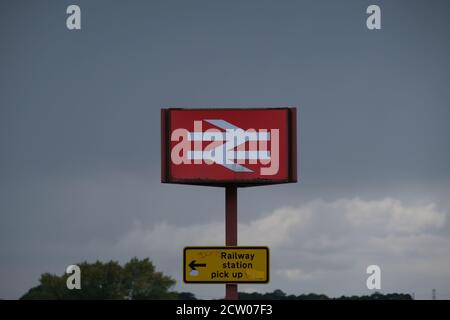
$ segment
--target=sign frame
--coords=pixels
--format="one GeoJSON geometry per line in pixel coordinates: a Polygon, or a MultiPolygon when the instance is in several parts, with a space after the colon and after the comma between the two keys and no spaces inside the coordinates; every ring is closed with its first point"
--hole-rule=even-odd
{"type": "Polygon", "coordinates": [[[244,187],[292,183],[297,183],[297,107],[282,107],[278,108],[274,107],[256,107],[254,108],[165,108],[161,109],[161,183],[196,185],[223,187],[229,186],[244,187]],[[263,179],[247,180],[227,180],[187,179],[177,179],[172,176],[170,170],[170,154],[171,112],[179,110],[206,111],[210,110],[217,111],[250,110],[287,110],[287,133],[288,139],[287,144],[288,148],[287,161],[287,166],[288,174],[286,179],[280,180],[263,179]]]}
{"type": "Polygon", "coordinates": [[[269,283],[270,279],[270,250],[268,246],[188,246],[183,248],[183,282],[187,284],[265,284],[269,283]],[[206,281],[187,281],[186,276],[186,268],[188,265],[186,259],[186,251],[191,249],[196,250],[239,250],[241,249],[246,250],[250,250],[254,249],[258,250],[261,249],[266,250],[266,281],[206,281]]]}

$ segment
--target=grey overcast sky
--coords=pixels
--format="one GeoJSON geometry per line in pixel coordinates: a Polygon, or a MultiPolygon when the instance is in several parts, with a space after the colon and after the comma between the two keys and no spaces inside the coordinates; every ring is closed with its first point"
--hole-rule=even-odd
{"type": "Polygon", "coordinates": [[[210,107],[299,106],[298,137],[300,182],[296,184],[244,189],[239,192],[239,243],[267,245],[271,248],[271,282],[266,285],[242,285],[239,290],[267,292],[278,288],[288,293],[368,294],[366,266],[377,263],[382,269],[382,292],[414,292],[417,298],[431,298],[431,290],[436,287],[438,298],[450,299],[450,141],[450,36],[450,1],[369,1],[363,0],[255,1],[124,1],[44,1],[4,0],[0,2],[0,298],[18,298],[38,283],[39,275],[45,272],[62,274],[68,265],[86,260],[116,260],[123,262],[134,256],[152,258],[158,269],[178,280],[175,290],[190,291],[202,298],[223,297],[224,285],[185,285],[182,281],[182,248],[187,245],[221,245],[224,240],[224,191],[217,188],[165,185],[160,184],[159,112],[162,107],[210,107]],[[81,7],[82,31],[69,31],[66,27],[66,6],[75,3],[81,7]],[[371,31],[366,28],[366,9],[372,3],[382,7],[382,30],[371,31]]]}

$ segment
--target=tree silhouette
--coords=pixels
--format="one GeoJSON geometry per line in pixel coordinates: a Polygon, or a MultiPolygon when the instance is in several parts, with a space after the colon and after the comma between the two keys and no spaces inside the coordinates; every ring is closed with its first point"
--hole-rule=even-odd
{"type": "Polygon", "coordinates": [[[164,275],[160,272],[156,272],[153,264],[148,258],[141,260],[133,258],[122,267],[117,261],[111,261],[104,263],[98,261],[94,263],[84,262],[78,265],[81,270],[81,290],[75,289],[71,290],[67,288],[66,282],[69,275],[65,274],[60,276],[47,273],[42,274],[39,285],[29,290],[21,299],[134,299],[176,299],[178,295],[167,290],[175,284],[174,279],[164,275]]]}
{"type": "Polygon", "coordinates": [[[331,298],[323,294],[317,294],[313,293],[296,295],[286,295],[282,290],[278,289],[270,293],[256,293],[258,292],[249,293],[239,292],[239,299],[244,300],[412,300],[411,295],[398,293],[383,294],[376,292],[371,295],[357,296],[342,296],[338,298],[331,298]]]}

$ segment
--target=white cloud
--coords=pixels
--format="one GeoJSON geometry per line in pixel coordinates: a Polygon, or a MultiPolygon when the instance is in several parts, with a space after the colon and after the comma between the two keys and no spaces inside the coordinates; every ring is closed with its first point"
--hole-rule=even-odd
{"type": "Polygon", "coordinates": [[[297,232],[301,232],[304,228],[310,222],[312,215],[311,209],[306,207],[302,208],[283,207],[276,210],[270,214],[247,224],[240,224],[238,232],[241,234],[242,242],[248,244],[268,245],[273,248],[281,246],[287,243],[291,243],[291,240],[295,238],[297,232]]]}
{"type": "Polygon", "coordinates": [[[296,268],[298,269],[280,269],[276,271],[276,274],[289,280],[295,281],[310,280],[314,278],[314,274],[312,273],[308,273],[302,270],[303,269],[296,268]]]}
{"type": "MultiPolygon", "coordinates": [[[[299,207],[281,207],[253,221],[239,225],[239,245],[268,245],[271,250],[271,282],[266,290],[280,288],[288,292],[298,293],[307,291],[334,294],[365,292],[366,265],[375,264],[380,265],[385,276],[384,287],[387,291],[413,291],[415,287],[414,279],[438,276],[441,282],[450,283],[450,242],[448,237],[441,235],[437,232],[445,226],[446,214],[436,209],[436,205],[432,203],[421,205],[407,205],[396,199],[389,198],[368,201],[357,198],[353,199],[340,199],[330,202],[316,200],[299,207]]],[[[213,221],[204,224],[188,225],[173,225],[165,223],[158,224],[149,229],[138,223],[116,243],[113,250],[140,256],[150,256],[162,270],[171,274],[178,280],[179,285],[204,297],[206,292],[218,292],[208,288],[195,286],[186,286],[181,283],[181,261],[182,247],[190,245],[222,245],[224,241],[224,222],[213,221]]]]}
{"type": "Polygon", "coordinates": [[[347,219],[356,226],[378,226],[382,227],[388,232],[404,232],[408,233],[420,231],[432,227],[441,227],[445,221],[445,214],[441,212],[437,211],[434,204],[429,204],[421,206],[404,206],[402,202],[398,200],[390,198],[386,198],[378,201],[364,201],[360,199],[346,200],[337,201],[334,205],[338,208],[343,208],[347,219]]]}

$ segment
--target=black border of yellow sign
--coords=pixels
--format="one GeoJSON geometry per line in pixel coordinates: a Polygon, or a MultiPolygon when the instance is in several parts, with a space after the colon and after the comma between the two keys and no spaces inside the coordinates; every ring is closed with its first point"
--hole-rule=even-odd
{"type": "Polygon", "coordinates": [[[270,260],[269,256],[270,252],[268,246],[187,246],[189,247],[184,247],[183,252],[183,282],[191,284],[222,284],[239,283],[268,284],[270,277],[270,263],[269,265],[270,260]],[[190,249],[202,250],[215,250],[226,249],[237,250],[241,249],[245,250],[258,249],[265,249],[267,253],[266,256],[267,272],[265,281],[186,281],[186,271],[187,267],[186,260],[186,251],[190,249]]]}

